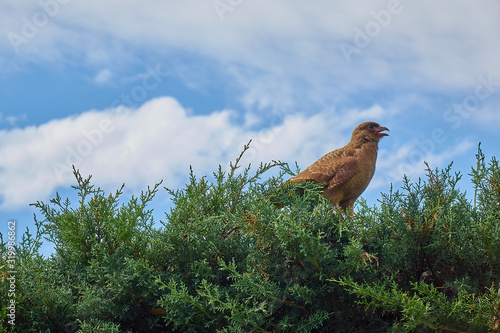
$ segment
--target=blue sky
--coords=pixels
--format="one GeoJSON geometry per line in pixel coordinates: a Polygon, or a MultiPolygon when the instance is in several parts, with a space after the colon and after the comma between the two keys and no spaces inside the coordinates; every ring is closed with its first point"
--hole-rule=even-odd
{"type": "MultiPolygon", "coordinates": [[[[47,202],[58,192],[63,196],[73,196],[74,177],[67,171],[73,163],[84,176],[93,175],[94,183],[107,191],[115,191],[125,182],[125,200],[160,181],[169,188],[180,188],[186,182],[190,164],[198,176],[208,175],[236,158],[250,138],[254,143],[242,163],[255,165],[276,160],[299,164],[302,170],[324,154],[346,144],[355,125],[371,119],[391,129],[390,136],[381,140],[376,175],[362,197],[375,205],[381,193],[400,186],[404,173],[414,182],[425,174],[425,160],[434,168],[443,168],[453,161],[453,170],[465,174],[458,186],[470,192],[469,174],[479,141],[487,157],[498,156],[500,112],[500,4],[496,1],[362,1],[350,2],[281,0],[271,1],[254,0],[108,1],[79,2],[68,0],[8,1],[0,3],[0,232],[5,233],[8,219],[17,219],[19,237],[26,227],[33,229],[33,214],[41,215],[29,204],[38,200],[47,202]]],[[[156,220],[162,219],[171,202],[162,188],[152,204],[156,220]]]]}

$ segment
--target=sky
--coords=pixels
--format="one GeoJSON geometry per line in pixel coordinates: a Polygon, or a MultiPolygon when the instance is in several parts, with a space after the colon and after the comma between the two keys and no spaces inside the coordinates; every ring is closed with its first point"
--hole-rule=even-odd
{"type": "MultiPolygon", "coordinates": [[[[74,199],[72,165],[108,193],[113,193],[125,183],[124,202],[162,180],[162,186],[150,206],[157,224],[171,208],[170,195],[162,188],[181,189],[187,181],[191,165],[197,177],[209,176],[221,165],[225,170],[251,138],[252,142],[241,163],[245,165],[278,160],[305,168],[327,152],[346,145],[355,126],[364,121],[375,121],[390,129],[390,135],[380,140],[376,174],[362,197],[375,207],[382,194],[401,186],[404,174],[413,182],[425,176],[425,161],[433,168],[444,168],[453,162],[452,171],[465,175],[457,186],[471,193],[469,171],[474,164],[479,142],[488,160],[499,155],[500,123],[500,4],[497,0],[459,1],[362,0],[358,1],[238,0],[211,0],[89,1],[59,0],[20,1],[8,0],[0,2],[0,209],[0,232],[6,235],[8,221],[15,219],[18,242],[26,229],[34,230],[33,214],[40,220],[44,216],[29,203],[47,202],[57,194],[74,199]]],[[[50,254],[51,244],[45,244],[42,251],[50,254]]]]}

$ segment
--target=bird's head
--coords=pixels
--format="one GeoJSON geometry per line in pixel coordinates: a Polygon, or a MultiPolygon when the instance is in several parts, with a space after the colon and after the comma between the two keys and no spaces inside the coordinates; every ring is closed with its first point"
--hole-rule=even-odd
{"type": "Polygon", "coordinates": [[[377,142],[384,136],[388,136],[388,134],[382,131],[390,131],[387,127],[380,126],[377,122],[366,122],[357,126],[354,130],[352,134],[352,139],[360,139],[368,141],[373,141],[377,142]]]}

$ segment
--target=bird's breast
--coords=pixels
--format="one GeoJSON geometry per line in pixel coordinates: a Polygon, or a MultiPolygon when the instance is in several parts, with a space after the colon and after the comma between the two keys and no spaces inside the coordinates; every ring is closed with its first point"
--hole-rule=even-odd
{"type": "Polygon", "coordinates": [[[370,182],[374,174],[377,155],[377,149],[360,149],[357,155],[357,171],[355,175],[351,178],[345,189],[344,194],[349,197],[358,197],[366,188],[370,182]]]}

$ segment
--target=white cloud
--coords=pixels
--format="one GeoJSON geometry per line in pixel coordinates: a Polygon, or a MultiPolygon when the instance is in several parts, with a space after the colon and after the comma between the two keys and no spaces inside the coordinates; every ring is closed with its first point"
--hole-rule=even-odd
{"type": "Polygon", "coordinates": [[[107,68],[102,70],[97,73],[93,80],[95,83],[100,85],[108,83],[111,79],[113,75],[110,69],[107,68]]]}
{"type": "Polygon", "coordinates": [[[187,116],[186,112],[173,98],[162,98],[148,103],[136,110],[117,109],[100,112],[90,111],[77,116],[54,120],[36,127],[0,131],[0,154],[7,157],[1,160],[0,189],[3,198],[2,207],[22,205],[47,197],[58,186],[66,186],[74,182],[71,170],[72,163],[85,174],[93,174],[95,182],[103,185],[127,183],[133,187],[153,184],[162,179],[177,180],[180,174],[186,174],[190,163],[199,168],[221,162],[237,131],[233,130],[230,120],[230,111],[215,112],[209,116],[187,116]]]}
{"type": "Polygon", "coordinates": [[[0,123],[2,123],[4,122],[11,126],[16,126],[18,122],[26,120],[27,118],[26,114],[24,114],[20,116],[4,116],[1,111],[0,114],[0,123]]]}

